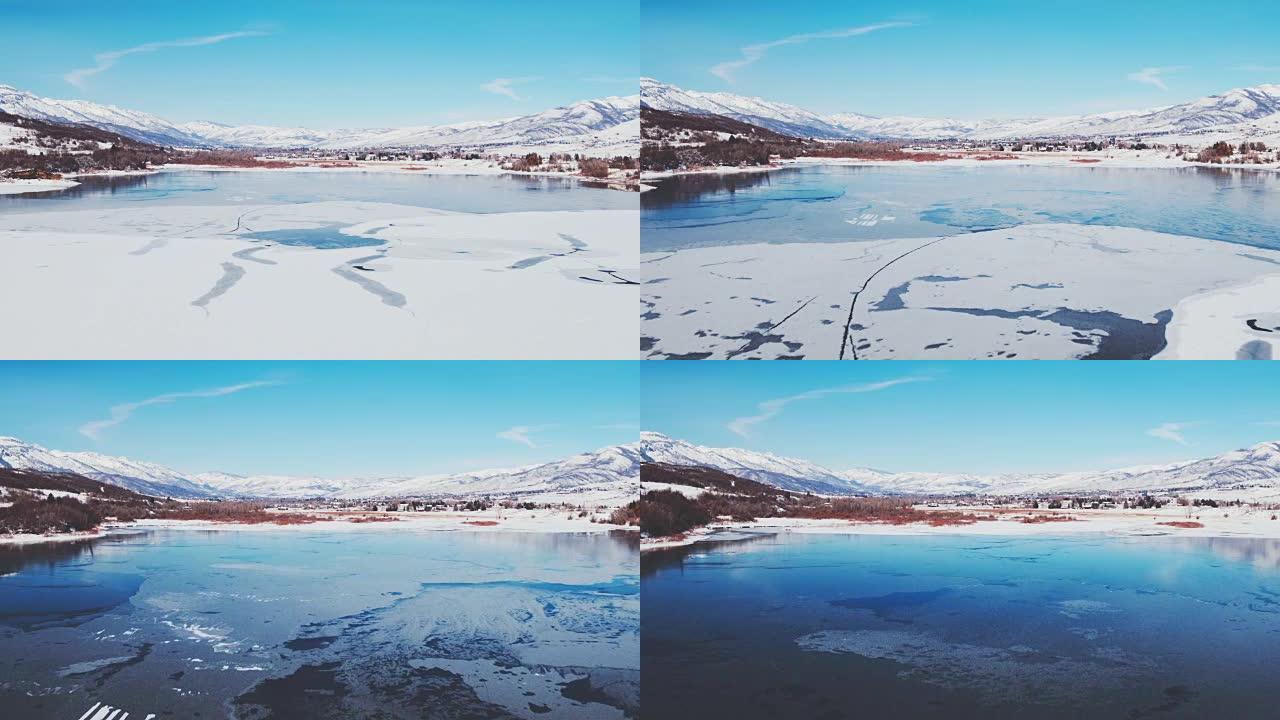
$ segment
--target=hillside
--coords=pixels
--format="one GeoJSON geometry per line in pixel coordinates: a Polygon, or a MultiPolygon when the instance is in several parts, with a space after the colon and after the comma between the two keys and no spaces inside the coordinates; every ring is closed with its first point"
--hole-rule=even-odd
{"type": "Polygon", "coordinates": [[[167,149],[87,125],[67,124],[28,118],[0,110],[0,171],[13,176],[37,178],[59,174],[112,170],[140,170],[154,163],[164,162],[171,156],[167,149]]]}
{"type": "Polygon", "coordinates": [[[653,463],[641,465],[642,496],[634,505],[642,532],[651,537],[679,536],[688,531],[721,520],[748,522],[763,518],[839,519],[849,521],[897,525],[924,523],[934,526],[972,524],[979,519],[969,513],[919,509],[907,498],[832,497],[783,491],[769,485],[713,469],[653,463]]]}
{"type": "Polygon", "coordinates": [[[51,450],[13,438],[0,438],[0,469],[26,470],[47,473],[70,473],[151,496],[190,499],[225,498],[295,500],[318,498],[353,500],[376,498],[517,498],[526,502],[584,504],[616,506],[630,502],[637,494],[640,457],[637,445],[613,446],[555,461],[525,467],[432,475],[389,477],[350,477],[326,478],[311,476],[243,475],[219,472],[187,473],[161,465],[88,452],[68,452],[51,450]]]}
{"type": "Polygon", "coordinates": [[[639,127],[639,96],[611,97],[587,100],[524,116],[491,121],[470,122],[436,126],[329,130],[261,125],[231,125],[208,121],[174,123],[151,114],[87,101],[43,98],[7,85],[0,85],[0,111],[31,119],[57,123],[86,125],[145,143],[190,148],[302,149],[317,150],[363,149],[409,149],[433,147],[461,147],[488,150],[571,146],[597,155],[635,154],[639,127]]]}
{"type": "Polygon", "coordinates": [[[1270,441],[1208,458],[1166,464],[1092,472],[979,474],[924,472],[893,472],[864,468],[836,471],[807,461],[737,448],[711,448],[673,439],[659,433],[642,432],[640,452],[645,461],[687,467],[711,468],[793,492],[851,496],[1050,496],[1066,494],[1189,494],[1246,499],[1280,499],[1280,441],[1270,441]]]}
{"type": "Polygon", "coordinates": [[[1164,107],[1067,116],[970,120],[900,116],[880,117],[854,112],[823,115],[793,105],[722,92],[704,92],[687,90],[646,78],[641,81],[641,107],[660,111],[723,116],[792,136],[836,140],[896,139],[901,140],[1099,140],[1115,138],[1202,147],[1221,141],[1236,144],[1246,141],[1280,144],[1280,85],[1270,84],[1230,90],[1224,93],[1164,107]]]}

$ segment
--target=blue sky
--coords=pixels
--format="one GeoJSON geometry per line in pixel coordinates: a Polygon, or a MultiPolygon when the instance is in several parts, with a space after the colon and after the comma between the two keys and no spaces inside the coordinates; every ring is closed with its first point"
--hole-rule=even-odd
{"type": "Polygon", "coordinates": [[[313,474],[327,477],[437,473],[514,466],[556,459],[616,443],[634,442],[638,433],[637,366],[619,362],[243,363],[239,362],[77,363],[30,363],[0,362],[0,433],[59,450],[89,450],[156,462],[191,472],[214,470],[238,473],[313,474]]]}
{"type": "Polygon", "coordinates": [[[747,448],[811,460],[833,468],[870,467],[893,471],[989,472],[1094,470],[1204,457],[1280,437],[1280,373],[1269,363],[1209,362],[842,362],[647,362],[642,367],[643,427],[702,445],[747,448]]]}
{"type": "Polygon", "coordinates": [[[746,0],[729,7],[722,3],[675,0],[642,0],[642,24],[646,46],[662,50],[643,54],[642,73],[689,89],[729,91],[797,104],[815,111],[968,118],[1086,113],[1169,105],[1244,86],[1280,82],[1280,42],[1276,41],[1280,4],[1255,0],[1221,0],[1211,3],[1189,0],[977,0],[855,1],[819,0],[798,4],[746,0]],[[858,35],[851,30],[887,26],[858,35]]]}
{"type": "Polygon", "coordinates": [[[47,97],[84,99],[150,112],[174,121],[207,120],[236,124],[294,125],[318,128],[395,126],[503,118],[605,95],[629,95],[638,92],[638,3],[569,0],[547,3],[494,0],[485,2],[385,0],[345,2],[330,0],[192,3],[137,0],[115,3],[73,3],[42,0],[0,0],[0,82],[47,97]]]}

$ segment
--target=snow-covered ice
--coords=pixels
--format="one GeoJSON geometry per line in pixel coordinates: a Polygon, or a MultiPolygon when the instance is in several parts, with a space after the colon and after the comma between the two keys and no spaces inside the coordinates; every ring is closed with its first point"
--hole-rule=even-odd
{"type": "Polygon", "coordinates": [[[9,358],[424,358],[631,358],[635,357],[634,284],[638,239],[638,212],[629,210],[601,210],[462,214],[384,203],[329,201],[280,206],[145,206],[141,208],[6,214],[0,217],[0,262],[7,270],[0,289],[0,318],[5,328],[3,352],[9,358]],[[245,238],[237,233],[328,227],[373,246],[318,249],[245,238]]]}
{"type": "Polygon", "coordinates": [[[970,359],[995,358],[1142,358],[1168,351],[1182,358],[1266,356],[1280,326],[1264,296],[1274,279],[1247,292],[1237,288],[1280,273],[1280,252],[1228,243],[1128,228],[1063,224],[1031,224],[1013,228],[941,237],[843,243],[721,246],[642,254],[641,351],[649,358],[970,359]],[[1167,344],[1166,327],[1176,328],[1167,344]]]}

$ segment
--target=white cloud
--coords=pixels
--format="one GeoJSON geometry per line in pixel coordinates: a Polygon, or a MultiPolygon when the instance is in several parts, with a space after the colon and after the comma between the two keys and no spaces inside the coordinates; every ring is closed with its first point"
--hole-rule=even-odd
{"type": "Polygon", "coordinates": [[[63,75],[65,81],[82,89],[86,79],[110,69],[122,58],[132,54],[146,53],[168,48],[191,47],[211,45],[238,38],[260,36],[268,34],[261,31],[238,31],[234,32],[185,39],[153,42],[129,48],[101,53],[94,56],[95,63],[93,67],[74,69],[63,75]]]}
{"type": "Polygon", "coordinates": [[[1183,435],[1183,431],[1197,423],[1164,423],[1154,428],[1149,429],[1145,432],[1149,436],[1173,442],[1184,446],[1191,445],[1183,435]]]}
{"type": "Polygon", "coordinates": [[[516,426],[506,430],[497,433],[496,437],[525,445],[530,448],[537,448],[538,446],[529,435],[549,429],[555,426],[543,425],[545,426],[516,426]]]}
{"type": "Polygon", "coordinates": [[[912,376],[865,384],[819,389],[781,398],[763,401],[757,405],[758,414],[736,418],[727,424],[727,428],[739,436],[747,438],[753,426],[771,419],[781,413],[786,406],[794,402],[806,400],[814,400],[837,394],[851,394],[875,392],[903,384],[928,380],[927,377],[912,376]]]}
{"type": "Polygon", "coordinates": [[[1164,81],[1162,76],[1174,73],[1184,69],[1182,66],[1173,66],[1169,67],[1155,67],[1145,68],[1139,71],[1128,74],[1127,79],[1154,86],[1162,90],[1168,90],[1168,87],[1164,81]]]}
{"type": "Polygon", "coordinates": [[[123,423],[137,410],[151,405],[166,404],[182,399],[195,398],[208,398],[224,396],[254,388],[280,384],[276,381],[255,381],[206,390],[166,393],[140,401],[116,405],[109,409],[110,418],[91,421],[81,426],[78,431],[83,435],[95,441],[99,440],[102,432],[107,429],[123,423]]]}
{"type": "Polygon", "coordinates": [[[498,78],[490,82],[482,84],[480,87],[484,91],[504,96],[517,101],[524,99],[516,93],[515,86],[540,80],[540,77],[532,76],[527,77],[509,78],[498,78]]]}
{"type": "Polygon", "coordinates": [[[912,26],[910,22],[886,22],[870,25],[834,30],[793,35],[778,40],[746,46],[740,49],[742,57],[740,59],[721,62],[711,68],[710,72],[728,83],[732,82],[733,73],[761,59],[771,49],[782,46],[801,44],[817,39],[843,38],[863,35],[884,29],[912,26]]]}

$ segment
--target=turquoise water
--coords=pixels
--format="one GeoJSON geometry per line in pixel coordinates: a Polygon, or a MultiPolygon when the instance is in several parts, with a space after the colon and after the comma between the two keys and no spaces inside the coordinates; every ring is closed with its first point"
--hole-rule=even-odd
{"type": "Polygon", "coordinates": [[[1194,167],[1167,169],[1125,169],[1096,167],[920,166],[907,164],[887,167],[801,166],[763,173],[685,176],[658,181],[654,190],[641,194],[643,251],[666,251],[689,247],[768,242],[831,242],[935,236],[1010,227],[1027,223],[1063,223],[1122,226],[1280,249],[1280,174],[1270,171],[1225,170],[1194,167]]]}
{"type": "Polygon", "coordinates": [[[658,717],[1127,718],[1274,718],[1275,668],[1280,665],[1280,542],[1249,539],[885,537],[787,535],[716,546],[697,546],[643,558],[643,705],[658,717]]]}
{"type": "Polygon", "coordinates": [[[0,706],[7,717],[77,718],[97,702],[128,711],[131,717],[283,717],[342,718],[366,716],[372,707],[390,717],[515,717],[528,714],[530,705],[616,718],[637,708],[639,637],[638,552],[634,539],[602,535],[482,533],[330,532],[307,530],[152,532],[88,542],[0,550],[0,706]]]}

